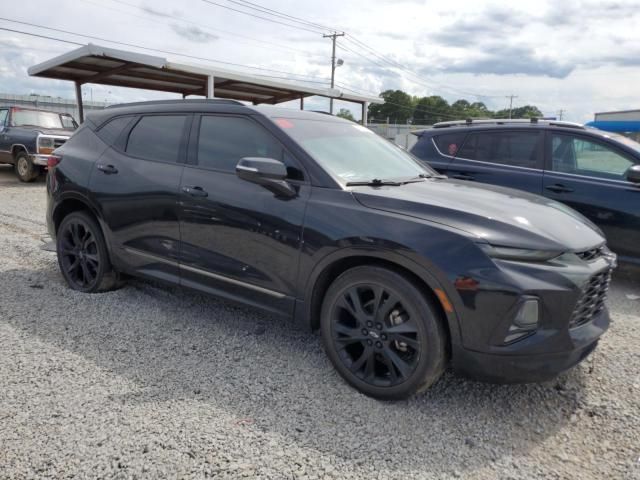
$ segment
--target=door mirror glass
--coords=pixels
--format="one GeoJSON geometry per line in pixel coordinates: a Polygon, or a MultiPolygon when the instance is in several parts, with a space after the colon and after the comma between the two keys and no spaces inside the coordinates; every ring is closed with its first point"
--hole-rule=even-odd
{"type": "Polygon", "coordinates": [[[292,197],[296,195],[296,190],[286,181],[287,173],[287,169],[283,162],[271,158],[255,157],[245,157],[240,160],[236,167],[236,173],[239,178],[263,186],[274,193],[278,196],[287,197],[292,197]]]}
{"type": "Polygon", "coordinates": [[[628,181],[635,183],[640,183],[640,165],[633,165],[627,170],[626,177],[628,181]]]}

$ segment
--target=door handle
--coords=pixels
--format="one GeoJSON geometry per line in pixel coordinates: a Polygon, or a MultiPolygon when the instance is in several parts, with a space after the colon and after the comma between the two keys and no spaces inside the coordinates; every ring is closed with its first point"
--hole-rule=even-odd
{"type": "Polygon", "coordinates": [[[205,191],[202,187],[198,186],[184,186],[183,188],[182,186],[182,191],[187,194],[194,197],[207,197],[209,193],[205,191]]]}
{"type": "Polygon", "coordinates": [[[569,193],[574,191],[573,189],[565,186],[566,185],[560,184],[555,184],[553,185],[547,186],[546,189],[552,191],[556,193],[569,193]]]}
{"type": "Polygon", "coordinates": [[[98,164],[96,168],[106,174],[117,174],[118,172],[117,168],[112,165],[102,164],[98,164]]]}
{"type": "Polygon", "coordinates": [[[475,177],[471,175],[462,173],[458,173],[460,174],[455,174],[451,176],[452,178],[462,180],[471,180],[469,181],[475,180],[475,177]]]}

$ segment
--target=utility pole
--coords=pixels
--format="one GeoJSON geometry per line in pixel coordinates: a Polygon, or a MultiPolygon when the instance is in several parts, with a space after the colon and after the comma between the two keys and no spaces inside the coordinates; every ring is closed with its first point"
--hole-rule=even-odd
{"type": "Polygon", "coordinates": [[[512,110],[513,100],[514,98],[518,98],[518,96],[513,94],[505,97],[510,99],[509,110],[509,119],[513,118],[512,117],[512,110]]]}
{"type": "Polygon", "coordinates": [[[566,111],[565,109],[560,109],[558,112],[558,120],[562,121],[563,120],[563,116],[566,111]]]}
{"type": "MultiPolygon", "coordinates": [[[[323,34],[323,38],[331,38],[332,40],[331,75],[331,88],[334,88],[335,73],[336,65],[336,41],[337,37],[346,35],[344,32],[339,33],[335,32],[332,34],[323,34]]],[[[333,98],[330,98],[330,113],[333,114],[333,98]]]]}

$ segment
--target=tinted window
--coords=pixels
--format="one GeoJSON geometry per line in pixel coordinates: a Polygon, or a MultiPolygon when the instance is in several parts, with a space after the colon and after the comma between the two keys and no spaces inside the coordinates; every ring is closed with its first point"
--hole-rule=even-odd
{"type": "Polygon", "coordinates": [[[463,158],[515,166],[534,168],[539,168],[539,157],[540,139],[538,132],[484,132],[470,134],[457,156],[463,158]]]}
{"type": "Polygon", "coordinates": [[[1,109],[0,112],[0,126],[4,126],[5,124],[8,112],[8,110],[6,109],[1,109]]]}
{"type": "Polygon", "coordinates": [[[450,133],[452,134],[438,135],[434,137],[434,141],[438,149],[442,154],[451,156],[455,156],[459,150],[463,143],[466,133],[450,133]]]}
{"type": "Polygon", "coordinates": [[[552,155],[552,167],[554,171],[614,179],[623,179],[627,170],[633,163],[632,161],[613,150],[608,146],[599,142],[591,141],[585,138],[569,135],[554,134],[551,141],[552,155]]]}
{"type": "Polygon", "coordinates": [[[177,162],[179,158],[179,152],[185,124],[186,116],[174,115],[172,116],[148,116],[142,117],[129,134],[126,150],[128,154],[144,158],[169,162],[177,162]]]}
{"type": "Polygon", "coordinates": [[[227,116],[205,116],[201,117],[197,156],[199,165],[235,173],[236,164],[244,157],[265,157],[285,161],[284,150],[278,141],[261,126],[251,120],[246,118],[227,116]]]}
{"type": "Polygon", "coordinates": [[[124,129],[129,123],[132,119],[132,117],[118,117],[109,121],[104,125],[97,131],[99,137],[107,143],[107,144],[112,145],[114,144],[124,129]]]}

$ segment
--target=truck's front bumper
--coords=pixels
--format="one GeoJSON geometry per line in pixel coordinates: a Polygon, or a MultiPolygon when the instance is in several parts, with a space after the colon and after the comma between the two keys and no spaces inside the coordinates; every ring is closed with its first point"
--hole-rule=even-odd
{"type": "Polygon", "coordinates": [[[36,154],[32,154],[30,157],[33,164],[36,165],[43,166],[47,166],[48,162],[49,155],[36,154]]]}

